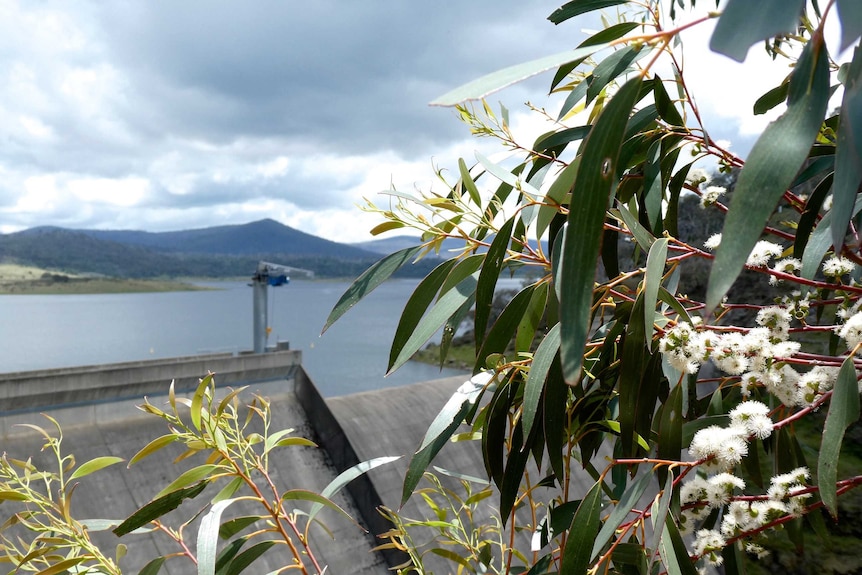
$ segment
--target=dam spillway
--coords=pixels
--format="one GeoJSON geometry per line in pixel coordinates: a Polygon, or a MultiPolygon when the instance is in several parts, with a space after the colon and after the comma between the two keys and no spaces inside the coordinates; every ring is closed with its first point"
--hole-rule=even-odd
{"type": "MultiPolygon", "coordinates": [[[[309,539],[329,573],[388,573],[391,566],[407,558],[399,553],[372,551],[381,542],[373,537],[388,526],[376,510],[379,505],[398,508],[404,467],[439,409],[465,378],[458,377],[328,399],[322,397],[302,367],[301,351],[285,350],[258,354],[218,354],[95,366],[0,374],[0,449],[19,460],[32,456],[35,464],[50,466],[48,454],[40,451],[45,439],[20,423],[38,424],[50,430],[50,424],[38,414],[46,413],[59,422],[63,430],[63,451],[74,454],[79,463],[107,454],[128,459],[151,440],[166,433],[165,421],[136,409],[146,396],[153,405],[165,404],[172,380],[177,394],[192,394],[202,376],[211,371],[219,388],[243,386],[271,400],[273,430],[293,428],[296,435],[314,439],[321,448],[284,448],[271,460],[272,474],[282,489],[300,488],[320,492],[339,472],[362,460],[383,455],[405,456],[394,465],[379,468],[353,482],[333,500],[372,532],[367,535],[353,523],[326,510],[320,516],[332,535],[313,527],[309,539]]],[[[86,478],[75,492],[74,517],[123,519],[142,506],[183,470],[172,463],[178,452],[163,451],[130,468],[119,464],[86,478]]],[[[172,542],[155,535],[129,535],[120,540],[108,532],[93,535],[103,549],[112,550],[120,541],[128,546],[128,554],[121,563],[125,572],[135,573],[153,557],[177,551],[172,542]]],[[[448,446],[434,463],[446,468],[481,475],[481,455],[475,442],[448,446]]],[[[267,573],[287,564],[288,555],[272,550],[255,563],[251,572],[267,573]]],[[[159,573],[182,574],[196,572],[190,561],[176,559],[167,562],[159,573]]],[[[181,506],[183,517],[195,513],[181,506]]],[[[186,535],[193,541],[195,524],[186,535]]],[[[240,504],[231,510],[243,515],[240,504]]]]}

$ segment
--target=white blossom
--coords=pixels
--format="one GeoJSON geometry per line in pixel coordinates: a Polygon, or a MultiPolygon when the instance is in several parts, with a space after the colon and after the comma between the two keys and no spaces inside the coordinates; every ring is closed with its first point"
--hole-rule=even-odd
{"type": "MultiPolygon", "coordinates": [[[[776,261],[772,269],[774,271],[786,274],[794,275],[794,274],[802,269],[802,263],[798,258],[788,257],[776,261]]],[[[769,283],[772,285],[776,285],[783,280],[781,280],[775,276],[769,276],[769,283]]]]}
{"type": "Polygon", "coordinates": [[[745,264],[754,267],[762,267],[766,266],[771,258],[778,257],[782,254],[783,249],[780,245],[764,240],[760,240],[755,245],[745,264]]]}
{"type": "Polygon", "coordinates": [[[855,269],[855,263],[848,259],[841,256],[832,256],[823,262],[822,267],[823,274],[828,277],[837,278],[850,273],[855,269]]]}
{"type": "Polygon", "coordinates": [[[846,320],[844,324],[837,327],[836,332],[845,342],[848,350],[852,351],[862,340],[862,312],[856,312],[846,320]]]}
{"type": "Polygon", "coordinates": [[[710,564],[716,566],[720,565],[722,561],[721,551],[727,544],[725,539],[719,531],[715,530],[702,529],[697,532],[693,546],[694,555],[701,556],[710,564]]]}
{"type": "Polygon", "coordinates": [[[710,177],[706,171],[700,168],[695,168],[690,170],[686,178],[688,182],[695,186],[709,183],[710,177]]]}
{"type": "Polygon", "coordinates": [[[703,208],[715,204],[719,197],[726,193],[726,188],[719,186],[709,186],[701,193],[700,206],[703,208]]]}
{"type": "Polygon", "coordinates": [[[722,237],[720,233],[717,233],[710,236],[704,243],[704,247],[708,250],[713,251],[719,247],[722,237]]]}
{"type": "Polygon", "coordinates": [[[697,431],[692,440],[689,450],[690,455],[698,460],[712,457],[711,463],[723,471],[736,466],[748,452],[748,447],[745,437],[745,430],[737,427],[726,428],[714,425],[697,431]]]}
{"type": "Polygon", "coordinates": [[[725,505],[729,503],[735,489],[743,490],[745,487],[745,482],[731,473],[723,472],[710,477],[707,482],[707,504],[713,508],[725,505]]]}
{"type": "Polygon", "coordinates": [[[769,408],[764,404],[758,401],[744,401],[739,404],[730,412],[731,426],[736,426],[744,428],[749,435],[752,435],[760,439],[765,439],[771,435],[774,425],[769,415],[769,408]]]}

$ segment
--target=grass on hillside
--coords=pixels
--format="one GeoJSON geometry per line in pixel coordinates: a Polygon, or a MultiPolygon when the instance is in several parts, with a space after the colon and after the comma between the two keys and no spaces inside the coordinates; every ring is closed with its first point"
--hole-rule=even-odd
{"type": "Polygon", "coordinates": [[[0,294],[13,295],[38,294],[49,295],[78,294],[125,293],[183,291],[206,289],[188,283],[172,280],[150,280],[79,276],[23,265],[4,263],[0,265],[0,294]]]}

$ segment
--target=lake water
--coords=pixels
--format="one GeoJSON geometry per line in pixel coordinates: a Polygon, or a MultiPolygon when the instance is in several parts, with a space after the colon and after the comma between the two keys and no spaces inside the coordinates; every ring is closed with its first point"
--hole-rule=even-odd
{"type": "MultiPolygon", "coordinates": [[[[207,291],[131,294],[0,296],[0,373],[171,357],[226,351],[235,352],[252,348],[252,289],[244,282],[216,282],[204,284],[218,289],[207,291]]],[[[384,379],[389,349],[402,309],[418,280],[392,280],[381,285],[320,337],[326,316],[350,283],[294,281],[287,286],[269,289],[270,343],[286,339],[292,349],[302,350],[305,369],[324,395],[333,396],[455,375],[464,372],[411,362],[384,379]]]]}

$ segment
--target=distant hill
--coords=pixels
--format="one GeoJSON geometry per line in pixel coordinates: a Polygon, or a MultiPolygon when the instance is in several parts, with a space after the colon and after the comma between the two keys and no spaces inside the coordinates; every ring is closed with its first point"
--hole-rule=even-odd
{"type": "MultiPolygon", "coordinates": [[[[251,275],[261,259],[314,271],[318,277],[355,277],[380,258],[380,254],[353,246],[332,242],[294,229],[272,220],[263,220],[248,224],[159,233],[117,230],[74,230],[56,227],[39,227],[0,236],[0,261],[17,263],[78,273],[137,278],[168,277],[244,277],[251,275]]],[[[421,276],[430,271],[435,261],[424,261],[406,268],[398,275],[421,276]]]]}
{"type": "Polygon", "coordinates": [[[167,232],[156,232],[109,230],[75,230],[92,237],[124,244],[141,246],[163,251],[203,254],[255,255],[281,253],[296,255],[324,256],[349,259],[374,258],[376,253],[356,247],[327,240],[295,229],[270,219],[265,219],[245,224],[220,226],[198,229],[167,232]]]}

